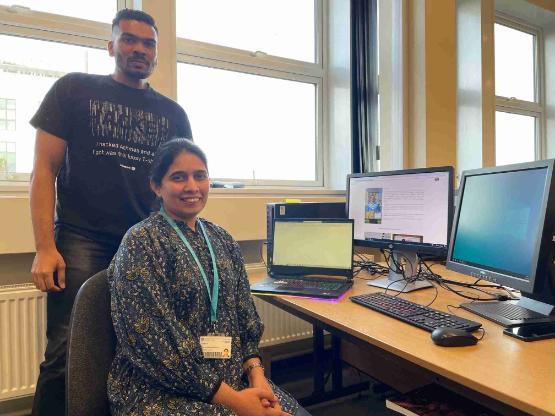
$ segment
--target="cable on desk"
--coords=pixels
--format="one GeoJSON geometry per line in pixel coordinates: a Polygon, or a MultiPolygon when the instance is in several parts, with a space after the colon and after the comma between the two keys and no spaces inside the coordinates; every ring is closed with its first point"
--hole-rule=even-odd
{"type": "Polygon", "coordinates": [[[392,255],[391,251],[385,250],[382,251],[391,270],[401,274],[402,278],[397,281],[404,280],[407,285],[413,282],[426,280],[435,288],[435,297],[425,306],[429,306],[434,302],[438,295],[438,287],[441,287],[456,294],[461,297],[474,301],[478,301],[501,300],[499,294],[491,293],[483,288],[492,288],[506,291],[509,295],[506,299],[513,299],[512,295],[508,289],[498,284],[489,284],[467,283],[446,279],[440,275],[433,272],[431,268],[422,257],[418,254],[418,268],[415,275],[411,277],[406,277],[405,267],[396,260],[392,255]],[[486,294],[487,298],[476,296],[471,292],[456,289],[457,286],[486,294]]]}
{"type": "MultiPolygon", "coordinates": [[[[406,269],[405,265],[395,259],[391,250],[381,250],[385,258],[390,270],[401,275],[403,277],[396,282],[404,280],[406,282],[405,287],[409,284],[419,281],[427,281],[433,285],[433,280],[429,274],[422,269],[423,262],[422,258],[418,255],[418,263],[416,266],[416,270],[411,270],[411,276],[407,276],[406,269]]],[[[399,252],[398,256],[406,259],[406,264],[410,264],[409,260],[406,256],[399,252]]],[[[390,284],[397,283],[393,282],[390,284]]]]}
{"type": "Polygon", "coordinates": [[[486,334],[486,329],[485,331],[484,327],[477,328],[479,329],[477,330],[482,332],[482,334],[480,338],[478,338],[479,341],[483,339],[486,334]]]}
{"type": "Polygon", "coordinates": [[[472,283],[466,283],[443,278],[442,276],[433,272],[426,262],[421,259],[421,264],[428,270],[424,273],[429,282],[434,283],[441,287],[454,293],[461,297],[474,301],[508,300],[516,300],[509,289],[499,284],[478,284],[483,279],[479,279],[472,283]],[[474,296],[470,293],[460,290],[455,289],[453,286],[458,286],[486,294],[488,297],[486,298],[474,296]],[[484,288],[490,288],[506,291],[509,296],[501,295],[484,290],[484,288]]]}
{"type": "Polygon", "coordinates": [[[358,278],[362,280],[373,280],[380,276],[386,275],[389,273],[389,269],[376,263],[372,261],[368,257],[361,253],[356,253],[355,251],[354,255],[355,259],[353,262],[353,276],[358,278]],[[365,278],[357,275],[364,270],[373,277],[365,278]]]}
{"type": "MultiPolygon", "coordinates": [[[[474,283],[468,283],[447,279],[438,274],[433,272],[431,268],[422,256],[418,254],[418,259],[417,270],[411,272],[412,276],[407,276],[406,265],[402,262],[403,257],[408,265],[408,259],[400,252],[396,260],[391,250],[382,249],[381,251],[386,261],[387,267],[382,266],[370,260],[361,253],[355,253],[354,270],[353,276],[363,280],[372,280],[380,276],[387,275],[390,270],[400,275],[400,278],[391,282],[385,290],[387,294],[390,285],[400,282],[404,282],[406,288],[409,284],[419,281],[426,281],[430,283],[435,290],[434,298],[425,306],[429,306],[437,299],[438,293],[438,286],[459,296],[472,301],[513,300],[517,300],[509,289],[501,285],[495,284],[480,284],[481,279],[476,280],[474,283]],[[507,295],[501,295],[497,293],[493,293],[485,289],[494,289],[506,291],[507,295]],[[358,276],[364,269],[373,277],[369,278],[358,276]]],[[[403,292],[398,292],[393,296],[398,296],[403,292]]]]}
{"type": "MultiPolygon", "coordinates": [[[[429,280],[427,276],[422,269],[421,263],[420,259],[416,272],[410,277],[407,276],[406,270],[404,265],[396,260],[392,254],[391,250],[380,250],[386,261],[387,267],[377,264],[361,253],[355,253],[354,270],[353,276],[363,280],[373,280],[378,277],[388,275],[390,271],[400,274],[401,278],[390,282],[385,290],[386,294],[390,286],[399,282],[404,282],[406,287],[413,282],[424,280],[429,280]],[[372,277],[370,278],[365,278],[357,275],[365,269],[372,277]]],[[[430,305],[434,302],[438,295],[438,291],[435,285],[431,285],[435,288],[435,293],[434,297],[426,306],[430,305]]],[[[400,256],[406,260],[409,260],[400,252],[400,256]]],[[[403,292],[399,292],[392,296],[398,296],[403,292]]]]}
{"type": "Polygon", "coordinates": [[[457,309],[461,309],[461,307],[459,306],[449,304],[447,305],[446,306],[448,311],[453,314],[456,315],[456,313],[451,310],[452,308],[457,309]]]}

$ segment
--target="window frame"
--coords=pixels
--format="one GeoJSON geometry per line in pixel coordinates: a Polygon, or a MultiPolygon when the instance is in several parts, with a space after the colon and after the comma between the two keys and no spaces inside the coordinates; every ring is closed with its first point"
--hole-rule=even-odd
{"type": "MultiPolygon", "coordinates": [[[[328,0],[314,0],[315,10],[315,62],[306,62],[179,38],[174,38],[176,42],[176,56],[170,58],[176,67],[179,62],[293,81],[311,83],[315,85],[315,181],[255,180],[240,180],[250,187],[261,188],[307,189],[325,188],[329,179],[333,144],[328,142],[330,127],[326,115],[330,112],[328,79],[328,51],[323,47],[329,43],[329,7],[328,0]]],[[[110,39],[111,27],[108,23],[87,20],[80,18],[32,10],[26,7],[0,5],[0,34],[3,35],[55,42],[103,50],[110,39]]],[[[0,188],[8,188],[26,186],[30,179],[30,173],[19,173],[9,178],[0,178],[0,188]]],[[[143,9],[141,0],[114,0],[117,4],[117,9],[128,8],[143,9]]],[[[174,37],[177,32],[170,27],[163,26],[168,30],[172,29],[174,37]]],[[[170,75],[175,76],[175,69],[172,69],[170,75]]],[[[162,9],[172,9],[171,4],[162,9]]],[[[150,0],[145,5],[152,7],[150,0]]],[[[173,93],[178,91],[172,87],[173,93]]]]}
{"type": "Polygon", "coordinates": [[[15,131],[17,127],[17,114],[16,99],[4,97],[0,97],[0,101],[5,101],[5,108],[0,108],[0,122],[4,121],[6,128],[4,129],[0,126],[0,131],[15,131]],[[13,118],[8,118],[8,111],[14,110],[14,114],[13,118]],[[15,128],[10,130],[9,126],[10,121],[14,123],[15,128]],[[13,110],[9,108],[8,105],[11,102],[13,102],[14,106],[13,110]]]}
{"type": "Polygon", "coordinates": [[[0,146],[0,156],[5,156],[6,158],[6,171],[2,173],[2,166],[0,166],[0,174],[4,173],[5,174],[9,174],[13,173],[8,170],[8,157],[12,152],[15,157],[16,151],[10,152],[9,147],[10,144],[13,144],[16,149],[17,147],[17,143],[12,141],[10,141],[0,140],[0,145],[4,144],[5,150],[3,150],[0,146]]]}
{"type": "MultiPolygon", "coordinates": [[[[47,41],[104,50],[111,36],[111,24],[67,16],[37,11],[25,7],[0,5],[0,35],[47,41]]],[[[11,188],[18,185],[25,185],[30,181],[31,173],[20,173],[16,172],[5,178],[0,178],[0,186],[11,188]]],[[[115,0],[118,10],[125,7],[131,6],[132,0],[115,0]]]]}
{"type": "Polygon", "coordinates": [[[494,24],[499,24],[534,36],[534,102],[514,98],[495,95],[495,112],[502,112],[506,113],[527,116],[535,117],[535,139],[534,148],[535,160],[539,160],[545,158],[546,139],[545,134],[546,130],[545,111],[544,50],[544,41],[542,29],[539,27],[531,25],[517,18],[501,12],[496,12],[495,17],[494,24]]]}
{"type": "Polygon", "coordinates": [[[219,180],[230,180],[239,181],[250,187],[282,186],[287,187],[324,187],[325,161],[328,157],[324,139],[327,133],[324,119],[324,115],[327,110],[325,101],[327,76],[324,63],[326,58],[323,46],[327,36],[327,29],[324,23],[327,12],[327,2],[320,0],[314,0],[315,10],[315,63],[307,62],[239,49],[176,37],[176,65],[183,63],[248,74],[299,82],[311,83],[315,85],[315,157],[316,165],[315,180],[311,181],[293,180],[263,180],[224,178],[212,178],[219,180]]]}

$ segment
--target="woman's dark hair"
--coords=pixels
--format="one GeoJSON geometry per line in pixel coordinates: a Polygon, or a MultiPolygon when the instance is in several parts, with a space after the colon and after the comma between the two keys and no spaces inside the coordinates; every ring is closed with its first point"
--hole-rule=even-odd
{"type": "Polygon", "coordinates": [[[205,165],[208,169],[207,157],[200,147],[195,144],[190,140],[185,138],[176,138],[163,143],[158,149],[155,154],[150,173],[149,179],[157,186],[161,186],[162,179],[177,156],[182,153],[189,153],[198,157],[205,165]]]}

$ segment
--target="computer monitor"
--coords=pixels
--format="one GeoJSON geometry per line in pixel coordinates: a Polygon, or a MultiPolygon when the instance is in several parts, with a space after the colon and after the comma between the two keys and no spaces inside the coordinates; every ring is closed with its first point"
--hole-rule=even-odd
{"type": "Polygon", "coordinates": [[[473,302],[462,307],[505,326],[519,325],[528,322],[550,320],[549,316],[554,314],[555,300],[553,289],[553,256],[555,224],[555,185],[553,181],[554,159],[535,162],[465,171],[462,175],[446,266],[451,270],[520,290],[522,295],[519,301],[491,302],[473,302]]]}
{"type": "Polygon", "coordinates": [[[413,277],[418,273],[419,253],[445,257],[447,253],[449,236],[453,210],[453,168],[449,166],[417,169],[353,174],[347,176],[347,205],[348,217],[355,221],[354,238],[355,245],[391,250],[394,264],[404,263],[404,276],[397,270],[392,270],[387,278],[369,281],[371,285],[398,291],[405,292],[431,286],[427,281],[416,281],[409,283],[404,279],[413,277]]]}

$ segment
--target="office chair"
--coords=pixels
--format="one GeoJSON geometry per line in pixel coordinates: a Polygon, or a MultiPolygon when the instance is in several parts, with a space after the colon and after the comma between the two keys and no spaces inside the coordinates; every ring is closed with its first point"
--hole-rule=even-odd
{"type": "Polygon", "coordinates": [[[110,310],[110,295],[106,270],[102,270],[86,281],[80,289],[76,297],[71,316],[69,329],[66,370],[66,416],[97,416],[110,415],[109,405],[106,386],[108,373],[115,353],[116,337],[113,327],[110,310]]]}

